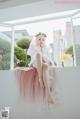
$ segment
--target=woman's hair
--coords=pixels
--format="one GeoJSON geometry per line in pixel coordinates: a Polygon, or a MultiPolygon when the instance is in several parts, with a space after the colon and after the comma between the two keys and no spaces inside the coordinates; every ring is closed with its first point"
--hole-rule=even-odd
{"type": "Polygon", "coordinates": [[[35,37],[37,37],[41,35],[45,37],[46,37],[48,36],[44,33],[40,32],[36,34],[35,37]]]}

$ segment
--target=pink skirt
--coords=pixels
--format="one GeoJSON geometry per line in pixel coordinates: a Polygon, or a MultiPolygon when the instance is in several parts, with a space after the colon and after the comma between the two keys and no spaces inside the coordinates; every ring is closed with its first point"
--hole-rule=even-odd
{"type": "Polygon", "coordinates": [[[28,67],[30,68],[23,68],[25,69],[21,68],[23,69],[20,68],[19,67],[16,71],[17,76],[16,74],[17,80],[17,81],[21,97],[23,97],[23,99],[27,100],[25,101],[31,104],[32,103],[38,103],[36,102],[41,103],[39,102],[44,103],[48,102],[47,101],[46,99],[48,99],[46,97],[45,88],[42,89],[40,86],[38,74],[37,69],[32,67],[28,67]]]}

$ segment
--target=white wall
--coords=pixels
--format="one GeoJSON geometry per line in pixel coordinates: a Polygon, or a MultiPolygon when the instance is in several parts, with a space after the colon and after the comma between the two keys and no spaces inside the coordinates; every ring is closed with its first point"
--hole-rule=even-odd
{"type": "Polygon", "coordinates": [[[76,4],[72,3],[73,4],[64,4],[66,3],[61,4],[53,2],[56,0],[45,0],[43,1],[37,2],[30,4],[28,4],[24,5],[11,8],[1,9],[0,10],[0,22],[11,20],[20,19],[22,18],[35,16],[45,14],[56,12],[64,11],[65,10],[76,9],[80,8],[80,4],[76,4]]]}
{"type": "Polygon", "coordinates": [[[60,69],[62,68],[55,69],[55,78],[56,82],[55,91],[55,104],[53,106],[47,107],[40,107],[39,105],[31,108],[26,106],[26,104],[21,101],[21,97],[19,95],[19,91],[17,83],[17,80],[15,78],[14,71],[0,71],[0,109],[5,106],[10,106],[10,119],[44,119],[80,119],[80,67],[76,67],[78,68],[66,68],[60,69]]]}

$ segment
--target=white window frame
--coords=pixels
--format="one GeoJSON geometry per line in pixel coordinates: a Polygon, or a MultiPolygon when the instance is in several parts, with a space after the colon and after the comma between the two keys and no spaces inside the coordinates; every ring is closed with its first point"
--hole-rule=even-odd
{"type": "Polygon", "coordinates": [[[12,34],[11,45],[11,49],[10,62],[10,69],[13,70],[14,68],[14,44],[15,40],[14,42],[15,38],[15,31],[14,27],[17,25],[27,24],[41,21],[44,21],[53,20],[51,19],[56,20],[64,18],[71,18],[71,24],[73,37],[72,39],[73,51],[74,56],[73,54],[74,58],[74,66],[76,66],[76,54],[75,43],[73,29],[73,19],[76,14],[80,13],[80,10],[78,10],[73,13],[68,15],[60,16],[54,16],[56,17],[53,16],[49,18],[47,17],[42,18],[44,19],[40,18],[42,19],[35,19],[33,18],[32,20],[28,21],[28,20],[22,23],[8,24],[10,23],[0,23],[0,26],[7,27],[11,28],[12,30],[12,34]]]}

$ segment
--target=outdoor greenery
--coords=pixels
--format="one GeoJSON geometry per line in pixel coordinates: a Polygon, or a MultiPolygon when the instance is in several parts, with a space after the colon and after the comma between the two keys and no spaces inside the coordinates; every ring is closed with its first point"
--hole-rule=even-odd
{"type": "MultiPolygon", "coordinates": [[[[27,38],[23,38],[19,40],[16,42],[16,45],[14,49],[14,63],[15,67],[27,67],[30,61],[30,57],[31,56],[27,55],[27,50],[29,47],[30,43],[30,39],[27,38]]],[[[11,43],[5,40],[0,38],[0,70],[6,70],[10,69],[10,59],[11,47],[11,43]]],[[[76,53],[77,65],[80,65],[80,45],[77,44],[75,45],[76,49],[76,53]]],[[[64,53],[69,54],[73,56],[73,46],[70,46],[66,51],[66,52],[64,53]]]]}
{"type": "MultiPolygon", "coordinates": [[[[76,44],[75,46],[76,52],[76,58],[77,66],[80,65],[80,45],[76,44]]],[[[67,54],[71,54],[73,57],[73,46],[72,46],[68,48],[65,53],[67,54]]]]}
{"type": "Polygon", "coordinates": [[[23,49],[28,49],[29,48],[30,40],[27,38],[23,38],[21,39],[17,42],[17,46],[21,47],[23,49]]]}
{"type": "Polygon", "coordinates": [[[30,40],[26,38],[24,38],[20,39],[19,41],[17,41],[16,45],[17,45],[14,49],[14,61],[15,67],[27,67],[30,61],[30,56],[27,55],[27,49],[28,49],[30,44],[30,40]]]}
{"type": "Polygon", "coordinates": [[[64,53],[69,54],[73,55],[73,46],[70,46],[66,51],[66,52],[64,53]]]}
{"type": "Polygon", "coordinates": [[[11,46],[10,48],[11,44],[9,42],[5,40],[0,38],[0,70],[6,70],[10,69],[10,52],[11,46]]]}

